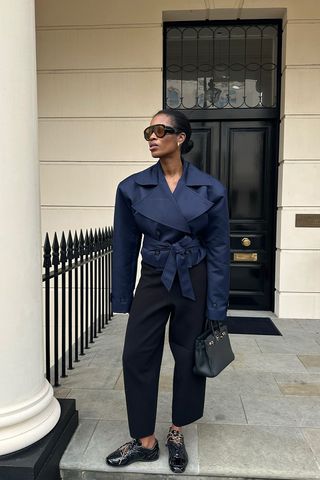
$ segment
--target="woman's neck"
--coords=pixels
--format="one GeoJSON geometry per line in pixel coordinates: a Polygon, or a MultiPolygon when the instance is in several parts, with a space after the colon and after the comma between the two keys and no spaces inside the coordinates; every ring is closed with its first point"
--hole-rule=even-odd
{"type": "Polygon", "coordinates": [[[159,159],[164,173],[166,177],[172,177],[181,176],[183,172],[183,161],[181,157],[179,156],[171,157],[167,156],[169,157],[163,157],[159,159]]]}

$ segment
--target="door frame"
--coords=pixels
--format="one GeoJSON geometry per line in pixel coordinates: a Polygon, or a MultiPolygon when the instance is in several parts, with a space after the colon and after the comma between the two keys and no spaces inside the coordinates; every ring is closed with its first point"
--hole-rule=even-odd
{"type": "Polygon", "coordinates": [[[272,193],[274,200],[272,219],[272,235],[271,276],[271,296],[270,303],[273,313],[275,306],[275,288],[276,254],[277,220],[278,183],[279,179],[278,169],[279,165],[280,129],[281,87],[282,45],[283,22],[282,19],[238,19],[236,20],[215,20],[191,21],[163,22],[163,108],[165,108],[166,90],[166,60],[167,56],[166,45],[166,28],[175,26],[180,27],[206,26],[213,25],[217,26],[222,25],[257,25],[261,24],[265,25],[270,24],[275,25],[277,29],[277,64],[276,81],[277,97],[276,106],[273,108],[254,107],[250,108],[225,108],[203,109],[180,109],[190,121],[224,121],[259,120],[273,120],[274,136],[274,149],[275,155],[273,169],[274,175],[273,180],[273,189],[272,193]]]}

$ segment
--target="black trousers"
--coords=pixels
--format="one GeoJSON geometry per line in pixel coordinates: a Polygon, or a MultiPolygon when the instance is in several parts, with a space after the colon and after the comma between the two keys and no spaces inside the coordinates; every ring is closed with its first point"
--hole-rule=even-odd
{"type": "Polygon", "coordinates": [[[194,361],[194,340],[203,330],[205,319],[207,280],[206,257],[198,264],[189,269],[191,280],[197,301],[182,297],[178,275],[177,273],[169,293],[161,281],[162,272],[142,261],[141,266],[141,275],[135,293],[129,314],[125,337],[122,359],[127,412],[130,435],[134,438],[139,438],[153,434],[155,430],[159,378],[164,345],[166,322],[170,316],[170,321],[168,334],[170,347],[175,361],[173,380],[172,401],[172,423],[178,426],[186,425],[202,417],[203,413],[205,396],[206,378],[196,375],[192,372],[194,361]]]}

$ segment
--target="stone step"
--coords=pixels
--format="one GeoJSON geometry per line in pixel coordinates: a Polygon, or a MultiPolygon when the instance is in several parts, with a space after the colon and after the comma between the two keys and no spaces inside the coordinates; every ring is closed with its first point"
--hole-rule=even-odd
{"type": "Polygon", "coordinates": [[[307,480],[320,479],[320,321],[276,319],[275,323],[283,335],[275,337],[264,335],[231,335],[231,342],[236,355],[235,361],[216,378],[207,380],[205,408],[203,417],[194,423],[183,427],[185,442],[189,456],[189,463],[184,474],[175,474],[169,470],[167,449],[165,443],[171,415],[173,358],[167,343],[164,350],[160,379],[157,414],[156,433],[160,447],[160,459],[155,462],[137,462],[125,467],[111,467],[105,464],[105,457],[129,439],[121,360],[121,354],[127,317],[123,316],[112,322],[87,355],[85,361],[72,370],[60,389],[61,395],[75,399],[80,418],[79,426],[60,462],[60,470],[63,480],[100,480],[104,479],[135,480],[157,480],[172,479],[179,476],[184,480],[218,479],[233,480],[250,479],[307,480]]]}
{"type": "MultiPolygon", "coordinates": [[[[270,480],[266,477],[234,477],[216,476],[208,475],[188,475],[183,473],[177,474],[157,474],[125,473],[118,472],[114,473],[110,472],[82,471],[65,471],[62,476],[63,480],[173,480],[178,478],[184,480],[270,480]]],[[[290,479],[295,480],[291,476],[290,479]]],[[[308,478],[303,480],[309,480],[308,478]]]]}
{"type": "MultiPolygon", "coordinates": [[[[305,438],[316,448],[319,437],[319,429],[289,427],[285,426],[206,424],[201,422],[184,426],[185,442],[189,456],[189,462],[185,472],[178,475],[186,479],[192,478],[257,479],[273,479],[294,480],[320,479],[320,470],[315,456],[305,438]]],[[[60,469],[63,479],[136,479],[165,479],[178,474],[171,474],[168,464],[168,453],[164,443],[169,424],[156,422],[156,434],[160,447],[160,458],[155,462],[136,462],[124,467],[110,467],[105,462],[105,457],[130,438],[127,432],[127,425],[125,421],[83,419],[60,462],[60,469]]]]}

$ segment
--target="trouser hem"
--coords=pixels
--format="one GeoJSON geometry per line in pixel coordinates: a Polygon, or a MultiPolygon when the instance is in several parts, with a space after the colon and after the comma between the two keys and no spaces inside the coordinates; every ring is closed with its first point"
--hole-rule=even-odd
{"type": "Polygon", "coordinates": [[[131,434],[130,432],[130,436],[133,438],[139,439],[150,436],[154,435],[154,431],[153,433],[149,433],[145,434],[146,433],[140,434],[131,434]]]}
{"type": "Polygon", "coordinates": [[[182,427],[190,424],[193,423],[203,417],[203,413],[199,415],[192,418],[192,419],[185,421],[180,421],[182,422],[172,420],[172,424],[173,424],[178,427],[182,427]]]}

